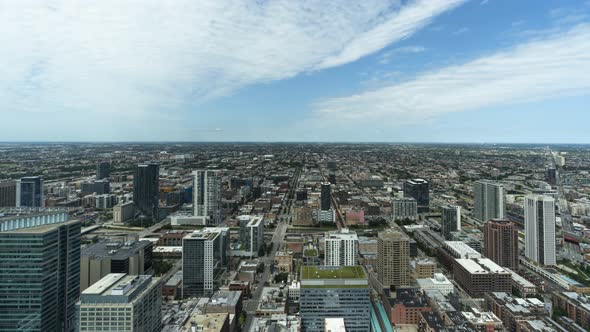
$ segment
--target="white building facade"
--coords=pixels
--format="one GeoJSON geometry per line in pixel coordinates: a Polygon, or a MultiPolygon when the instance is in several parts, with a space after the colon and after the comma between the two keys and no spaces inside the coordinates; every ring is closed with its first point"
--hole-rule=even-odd
{"type": "Polygon", "coordinates": [[[556,259],[555,219],[555,201],[552,197],[541,195],[530,195],[525,197],[524,205],[525,225],[525,256],[529,259],[541,265],[556,265],[556,259]]]}
{"type": "Polygon", "coordinates": [[[325,266],[354,266],[358,264],[358,237],[356,232],[351,232],[346,228],[344,228],[339,231],[329,232],[325,233],[325,266]]]}

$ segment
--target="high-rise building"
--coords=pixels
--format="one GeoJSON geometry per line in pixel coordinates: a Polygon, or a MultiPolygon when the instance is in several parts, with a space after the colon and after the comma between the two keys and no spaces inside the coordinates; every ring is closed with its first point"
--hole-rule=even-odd
{"type": "Polygon", "coordinates": [[[134,203],[130,201],[128,202],[124,202],[117,205],[113,207],[113,221],[116,223],[122,223],[133,218],[135,209],[134,203]]]}
{"type": "Polygon", "coordinates": [[[24,177],[19,180],[17,186],[17,206],[24,207],[44,207],[43,190],[43,179],[38,176],[33,176],[31,177],[24,177]]]}
{"type": "Polygon", "coordinates": [[[15,225],[8,231],[0,232],[0,331],[74,331],[75,304],[80,294],[80,236],[81,226],[79,221],[70,221],[59,223],[49,223],[30,227],[24,224],[15,225]]]}
{"type": "Polygon", "coordinates": [[[400,231],[391,229],[378,233],[378,265],[377,269],[378,279],[383,287],[388,287],[393,286],[397,287],[402,286],[408,286],[410,282],[410,238],[400,231]]]}
{"type": "Polygon", "coordinates": [[[504,188],[501,184],[488,181],[477,181],[474,185],[473,189],[474,193],[474,201],[473,218],[481,222],[485,222],[491,219],[500,219],[505,218],[505,199],[504,188]]]}
{"type": "Polygon", "coordinates": [[[96,171],[96,179],[108,179],[110,175],[110,162],[106,161],[102,161],[97,164],[96,171]]]}
{"type": "Polygon", "coordinates": [[[556,265],[556,247],[555,224],[555,201],[552,197],[540,195],[529,195],[525,197],[524,205],[525,227],[525,256],[529,259],[541,265],[556,265]]]}
{"type": "Polygon", "coordinates": [[[17,181],[13,180],[0,180],[0,207],[16,207],[17,199],[17,181]]]}
{"type": "Polygon", "coordinates": [[[556,167],[548,167],[547,170],[547,177],[546,175],[547,183],[550,184],[552,186],[556,186],[557,182],[557,172],[555,168],[556,167]]]}
{"type": "Polygon", "coordinates": [[[392,216],[393,220],[402,220],[406,219],[415,220],[417,216],[417,207],[418,209],[417,203],[415,199],[411,197],[405,198],[397,198],[393,200],[392,205],[392,216]]]}
{"type": "Polygon", "coordinates": [[[451,240],[451,232],[461,231],[461,206],[455,206],[447,205],[441,207],[441,232],[443,236],[446,240],[451,240]]]}
{"type": "Polygon", "coordinates": [[[327,162],[327,166],[328,170],[333,172],[337,170],[337,161],[333,160],[328,160],[327,162]]]}
{"type": "Polygon", "coordinates": [[[206,170],[198,170],[193,172],[194,180],[193,192],[194,198],[194,218],[198,219],[198,224],[215,226],[220,224],[222,220],[221,195],[221,180],[218,171],[206,170]]]}
{"type": "Polygon", "coordinates": [[[311,332],[324,332],[324,323],[326,318],[343,318],[347,332],[363,332],[370,331],[370,313],[371,309],[370,294],[367,275],[361,266],[332,267],[326,266],[302,266],[301,271],[300,310],[302,331],[311,332]]]}
{"type": "Polygon", "coordinates": [[[242,216],[238,216],[240,227],[240,236],[241,250],[246,251],[249,256],[253,257],[257,255],[259,249],[264,243],[264,224],[262,216],[253,216],[246,215],[242,216]]]}
{"type": "Polygon", "coordinates": [[[358,264],[358,237],[356,233],[351,231],[347,228],[342,228],[341,230],[328,232],[325,233],[325,266],[354,266],[358,264]]]}
{"type": "Polygon", "coordinates": [[[82,292],[80,300],[76,305],[78,310],[78,323],[77,330],[81,332],[100,331],[133,331],[156,332],[161,330],[161,291],[160,278],[155,278],[149,275],[127,275],[123,273],[113,273],[106,276],[82,292]]]}
{"type": "Polygon", "coordinates": [[[182,266],[183,278],[183,284],[182,288],[183,298],[195,297],[211,295],[220,285],[222,275],[227,265],[227,254],[229,243],[229,228],[215,227],[196,231],[188,235],[183,238],[182,266]]]}
{"type": "Polygon", "coordinates": [[[151,241],[144,240],[140,241],[114,242],[107,241],[97,243],[87,247],[81,252],[80,275],[80,287],[82,291],[89,287],[110,273],[121,273],[133,275],[145,275],[152,274],[153,270],[152,258],[153,254],[153,244],[151,241]]]}
{"type": "Polygon", "coordinates": [[[323,182],[325,183],[321,183],[321,202],[320,206],[321,210],[325,211],[330,210],[331,206],[331,183],[327,182],[323,182]]]}
{"type": "Polygon", "coordinates": [[[159,165],[156,163],[148,163],[136,165],[133,182],[134,186],[133,199],[136,207],[136,211],[143,217],[157,221],[159,217],[158,215],[159,193],[159,165]]]}
{"type": "Polygon", "coordinates": [[[514,223],[506,219],[492,219],[484,224],[484,252],[485,256],[493,261],[500,266],[514,270],[518,269],[518,231],[514,223]]]}
{"type": "Polygon", "coordinates": [[[417,202],[417,208],[419,213],[428,212],[429,210],[429,184],[426,180],[422,179],[412,179],[405,181],[403,189],[404,197],[410,197],[414,198],[417,202]]]}

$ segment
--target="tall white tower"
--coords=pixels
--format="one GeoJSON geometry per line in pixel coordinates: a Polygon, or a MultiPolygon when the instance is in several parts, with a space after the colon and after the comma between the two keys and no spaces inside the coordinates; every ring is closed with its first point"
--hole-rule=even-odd
{"type": "Polygon", "coordinates": [[[530,195],[525,197],[524,205],[525,225],[525,256],[529,259],[534,261],[541,265],[556,265],[555,215],[555,202],[552,197],[540,195],[530,195]]]}
{"type": "Polygon", "coordinates": [[[194,179],[193,190],[193,195],[194,199],[193,206],[193,212],[195,219],[198,219],[198,224],[204,225],[215,226],[220,224],[222,220],[221,197],[221,179],[217,171],[207,170],[198,170],[193,172],[194,179]]]}

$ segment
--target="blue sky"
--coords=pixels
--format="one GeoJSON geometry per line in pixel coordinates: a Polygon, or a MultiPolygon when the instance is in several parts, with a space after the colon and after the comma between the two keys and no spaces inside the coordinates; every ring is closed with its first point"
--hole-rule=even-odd
{"type": "Polygon", "coordinates": [[[386,0],[234,1],[103,1],[86,3],[70,0],[40,2],[0,0],[0,141],[346,141],[590,143],[590,1],[498,0],[427,0],[405,1],[386,0]]]}

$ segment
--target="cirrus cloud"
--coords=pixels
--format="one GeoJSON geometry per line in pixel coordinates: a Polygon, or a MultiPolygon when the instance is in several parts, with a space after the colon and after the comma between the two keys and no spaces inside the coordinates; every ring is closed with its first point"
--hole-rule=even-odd
{"type": "Polygon", "coordinates": [[[402,4],[396,1],[378,0],[352,1],[342,0],[210,1],[179,0],[174,2],[121,0],[82,1],[66,0],[42,1],[0,1],[0,63],[0,88],[1,112],[23,112],[36,115],[51,112],[73,112],[108,113],[119,116],[144,117],[147,112],[168,116],[166,112],[195,103],[227,95],[245,86],[290,78],[302,73],[346,64],[411,35],[426,25],[436,16],[459,5],[463,0],[417,0],[402,4]]]}
{"type": "Polygon", "coordinates": [[[557,97],[587,95],[590,90],[590,40],[590,25],[582,24],[567,31],[536,39],[497,53],[460,64],[421,74],[412,79],[344,97],[329,98],[316,102],[314,106],[314,117],[347,120],[355,123],[360,120],[375,121],[390,121],[393,126],[401,124],[414,123],[449,113],[480,109],[488,107],[545,100],[557,97]]]}

